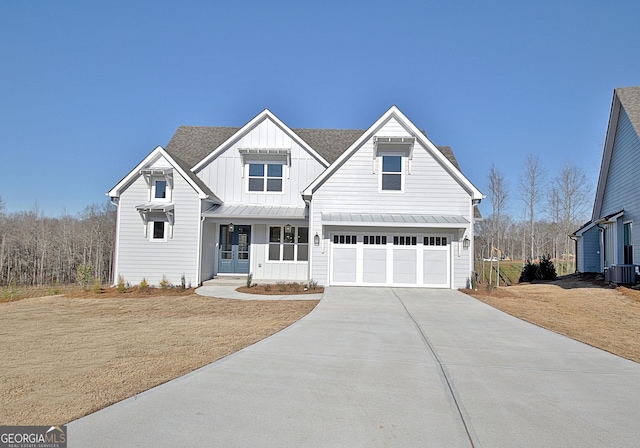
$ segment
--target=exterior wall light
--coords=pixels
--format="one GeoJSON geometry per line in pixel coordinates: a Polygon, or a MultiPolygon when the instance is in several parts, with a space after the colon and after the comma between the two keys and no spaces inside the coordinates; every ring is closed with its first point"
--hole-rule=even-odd
{"type": "Polygon", "coordinates": [[[465,250],[470,248],[470,240],[466,234],[463,240],[463,247],[465,250]]]}
{"type": "Polygon", "coordinates": [[[316,232],[314,236],[314,246],[319,246],[320,244],[320,238],[317,232],[316,232]]]}
{"type": "Polygon", "coordinates": [[[292,226],[290,224],[286,224],[284,229],[285,233],[291,233],[292,229],[292,226]]]}
{"type": "Polygon", "coordinates": [[[228,226],[228,231],[231,233],[235,232],[234,231],[234,224],[232,223],[231,222],[228,226]]]}

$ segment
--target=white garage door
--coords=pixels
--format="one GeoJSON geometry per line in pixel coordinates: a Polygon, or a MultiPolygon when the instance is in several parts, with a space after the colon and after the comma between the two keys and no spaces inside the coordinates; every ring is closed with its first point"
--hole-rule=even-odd
{"type": "Polygon", "coordinates": [[[337,232],[331,235],[330,260],[330,285],[411,286],[416,286],[448,288],[451,284],[451,235],[426,233],[422,234],[398,235],[383,233],[357,233],[337,232]]]}

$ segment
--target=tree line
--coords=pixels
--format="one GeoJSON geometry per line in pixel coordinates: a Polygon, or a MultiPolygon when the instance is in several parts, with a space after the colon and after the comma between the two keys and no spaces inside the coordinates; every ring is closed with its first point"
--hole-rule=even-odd
{"type": "Polygon", "coordinates": [[[526,158],[519,175],[517,185],[510,185],[504,173],[493,164],[490,166],[485,193],[491,205],[491,214],[476,226],[475,253],[476,259],[490,260],[490,280],[499,284],[499,280],[493,276],[493,271],[499,272],[499,263],[507,259],[521,260],[524,265],[527,260],[533,261],[545,255],[549,255],[559,263],[558,275],[575,272],[575,241],[569,236],[589,219],[592,201],[592,190],[583,169],[570,162],[565,162],[555,177],[549,178],[547,169],[537,156],[530,154],[526,158]]]}
{"type": "Polygon", "coordinates": [[[89,205],[78,216],[65,215],[58,217],[46,217],[36,204],[30,211],[6,213],[4,202],[0,197],[0,285],[42,286],[75,283],[79,272],[92,272],[94,278],[101,283],[108,284],[113,280],[113,262],[114,258],[116,218],[115,209],[110,203],[89,205]]]}

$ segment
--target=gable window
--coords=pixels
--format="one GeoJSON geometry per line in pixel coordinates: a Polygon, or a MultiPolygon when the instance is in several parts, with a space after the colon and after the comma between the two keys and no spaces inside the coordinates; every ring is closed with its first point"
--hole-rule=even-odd
{"type": "Polygon", "coordinates": [[[166,199],[167,197],[167,184],[166,180],[155,180],[154,187],[154,195],[153,195],[155,199],[166,199]]]}
{"type": "Polygon", "coordinates": [[[382,167],[381,172],[380,191],[402,191],[402,175],[403,157],[399,155],[382,155],[381,160],[382,167]]]}
{"type": "Polygon", "coordinates": [[[273,261],[308,261],[308,227],[297,227],[286,225],[288,226],[273,226],[269,227],[269,241],[268,260],[273,261]]]}
{"type": "Polygon", "coordinates": [[[261,192],[283,192],[283,165],[280,163],[268,163],[264,164],[260,163],[249,163],[249,178],[248,191],[261,192]]]}

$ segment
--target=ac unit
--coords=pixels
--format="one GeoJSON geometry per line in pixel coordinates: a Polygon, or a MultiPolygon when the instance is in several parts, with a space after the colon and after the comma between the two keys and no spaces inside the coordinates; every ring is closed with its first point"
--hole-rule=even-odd
{"type": "Polygon", "coordinates": [[[605,281],[612,282],[618,284],[636,284],[636,269],[635,265],[612,265],[609,269],[608,275],[609,279],[607,281],[607,271],[605,271],[605,281]]]}

